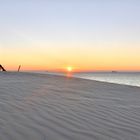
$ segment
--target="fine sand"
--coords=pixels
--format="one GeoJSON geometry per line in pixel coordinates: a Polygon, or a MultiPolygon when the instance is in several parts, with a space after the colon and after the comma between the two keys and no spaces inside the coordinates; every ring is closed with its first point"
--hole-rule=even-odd
{"type": "Polygon", "coordinates": [[[20,73],[0,72],[0,140],[140,140],[140,88],[136,87],[127,86],[93,81],[75,78],[65,78],[67,77],[48,75],[42,74],[20,73]]]}

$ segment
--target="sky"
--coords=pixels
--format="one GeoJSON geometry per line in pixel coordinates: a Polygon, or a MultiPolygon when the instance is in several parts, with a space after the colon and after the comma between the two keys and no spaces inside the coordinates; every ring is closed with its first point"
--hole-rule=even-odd
{"type": "Polygon", "coordinates": [[[52,70],[63,71],[68,67],[72,67],[74,71],[106,71],[110,70],[131,71],[140,71],[140,15],[139,17],[140,9],[140,0],[0,0],[0,63],[8,70],[16,70],[20,64],[22,70],[52,70]]]}

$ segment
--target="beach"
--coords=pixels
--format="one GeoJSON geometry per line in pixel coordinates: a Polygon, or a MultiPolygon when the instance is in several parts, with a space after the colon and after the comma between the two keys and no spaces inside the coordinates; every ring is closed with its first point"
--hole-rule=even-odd
{"type": "Polygon", "coordinates": [[[0,140],[140,140],[140,87],[131,86],[115,84],[108,83],[88,80],[84,79],[60,76],[43,74],[32,73],[0,72],[0,140]]]}

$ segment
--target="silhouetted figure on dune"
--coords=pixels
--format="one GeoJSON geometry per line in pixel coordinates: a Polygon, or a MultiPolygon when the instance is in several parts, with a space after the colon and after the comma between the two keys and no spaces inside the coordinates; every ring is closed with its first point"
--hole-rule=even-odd
{"type": "Polygon", "coordinates": [[[0,71],[6,71],[2,65],[0,65],[0,71]]]}

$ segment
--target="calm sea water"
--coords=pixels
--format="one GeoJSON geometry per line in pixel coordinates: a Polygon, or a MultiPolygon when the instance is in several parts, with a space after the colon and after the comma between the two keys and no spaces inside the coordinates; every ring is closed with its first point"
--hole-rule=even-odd
{"type": "Polygon", "coordinates": [[[112,73],[106,72],[102,73],[104,72],[100,73],[99,72],[97,73],[83,73],[75,74],[74,76],[86,79],[101,81],[105,82],[114,83],[128,85],[135,86],[139,86],[140,88],[140,72],[134,72],[136,73],[132,72],[134,73],[130,72],[122,72],[112,73]]]}
{"type": "MultiPolygon", "coordinates": [[[[112,83],[114,83],[126,85],[136,86],[140,87],[140,72],[89,72],[85,73],[76,73],[71,76],[85,79],[100,81],[112,83]]],[[[60,75],[65,76],[68,74],[60,73],[54,73],[46,72],[40,72],[42,73],[47,74],[60,75]]]]}

